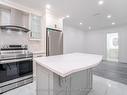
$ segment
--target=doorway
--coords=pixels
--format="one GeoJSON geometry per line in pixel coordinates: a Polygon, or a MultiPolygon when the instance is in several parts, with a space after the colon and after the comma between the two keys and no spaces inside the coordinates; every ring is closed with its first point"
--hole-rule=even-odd
{"type": "Polygon", "coordinates": [[[118,62],[118,54],[119,48],[118,41],[119,37],[118,33],[107,33],[107,60],[110,61],[114,61],[118,62]]]}

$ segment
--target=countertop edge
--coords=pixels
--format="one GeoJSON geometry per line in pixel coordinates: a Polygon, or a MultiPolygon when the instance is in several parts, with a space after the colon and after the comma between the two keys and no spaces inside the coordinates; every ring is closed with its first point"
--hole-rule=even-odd
{"type": "Polygon", "coordinates": [[[58,74],[60,76],[65,77],[77,72],[85,70],[92,68],[93,68],[99,64],[101,64],[99,63],[103,60],[99,59],[101,60],[93,65],[87,66],[88,67],[79,68],[74,70],[68,71],[70,72],[64,73],[64,74],[53,69],[48,66],[47,67],[44,63],[43,65],[39,62],[36,60],[36,58],[33,60],[38,64],[49,70],[54,73],[58,74]]]}

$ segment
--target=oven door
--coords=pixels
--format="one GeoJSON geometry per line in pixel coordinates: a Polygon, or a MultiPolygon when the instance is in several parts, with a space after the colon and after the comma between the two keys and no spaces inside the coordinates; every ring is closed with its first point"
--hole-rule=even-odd
{"type": "Polygon", "coordinates": [[[8,60],[0,61],[0,83],[1,83],[11,80],[25,76],[29,75],[33,73],[33,63],[32,58],[26,58],[22,59],[18,59],[8,60]]]}
{"type": "Polygon", "coordinates": [[[22,61],[18,62],[19,69],[18,67],[19,71],[19,75],[20,77],[32,74],[33,72],[33,63],[32,65],[33,61],[31,60],[24,60],[26,61],[22,61]]]}

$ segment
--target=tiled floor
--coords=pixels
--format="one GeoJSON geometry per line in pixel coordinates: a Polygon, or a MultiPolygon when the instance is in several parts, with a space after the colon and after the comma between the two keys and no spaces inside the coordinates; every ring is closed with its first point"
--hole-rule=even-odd
{"type": "Polygon", "coordinates": [[[32,83],[25,86],[20,87],[20,88],[15,89],[1,95],[36,95],[36,87],[35,82],[32,83]]]}
{"type": "MultiPolygon", "coordinates": [[[[95,76],[93,78],[93,90],[88,94],[91,95],[127,95],[127,85],[112,81],[113,80],[109,80],[101,77],[95,76]]],[[[35,82],[34,83],[21,87],[6,93],[2,94],[3,95],[36,95],[36,91],[35,82]]]]}
{"type": "Polygon", "coordinates": [[[91,95],[127,95],[127,85],[120,83],[110,80],[100,77],[96,76],[94,76],[93,81],[93,90],[88,94],[91,95]]]}
{"type": "Polygon", "coordinates": [[[103,62],[94,68],[94,74],[95,74],[102,77],[115,81],[120,82],[124,84],[127,84],[127,64],[126,63],[114,62],[107,61],[103,61],[103,62]]]}

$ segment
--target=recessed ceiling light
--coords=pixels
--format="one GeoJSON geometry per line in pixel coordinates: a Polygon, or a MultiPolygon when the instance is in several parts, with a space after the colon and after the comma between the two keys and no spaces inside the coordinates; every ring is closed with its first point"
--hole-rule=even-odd
{"type": "Polygon", "coordinates": [[[112,25],[115,25],[117,23],[113,22],[112,21],[112,25]]]}
{"type": "Polygon", "coordinates": [[[103,5],[105,3],[103,2],[105,1],[101,0],[97,3],[100,5],[103,5]]]}
{"type": "Polygon", "coordinates": [[[47,9],[50,9],[51,7],[50,3],[49,5],[48,3],[46,6],[47,9]]]}
{"type": "Polygon", "coordinates": [[[108,84],[108,87],[111,87],[111,84],[108,84]]]}
{"type": "Polygon", "coordinates": [[[107,15],[107,18],[111,18],[112,16],[111,15],[107,15]]]}
{"type": "Polygon", "coordinates": [[[89,26],[88,29],[91,30],[91,26],[89,26]]]}
{"type": "Polygon", "coordinates": [[[67,15],[66,18],[69,18],[70,16],[71,15],[67,15]]]}
{"type": "Polygon", "coordinates": [[[84,23],[80,22],[80,26],[81,25],[84,23]]]}

